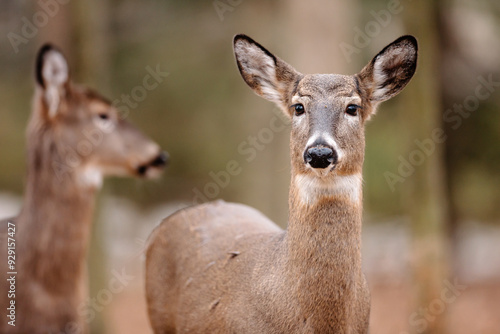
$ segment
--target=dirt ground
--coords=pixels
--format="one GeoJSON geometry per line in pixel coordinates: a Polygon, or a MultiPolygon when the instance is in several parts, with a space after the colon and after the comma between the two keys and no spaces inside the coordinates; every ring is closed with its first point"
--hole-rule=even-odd
{"type": "MultiPolygon", "coordinates": [[[[446,305],[444,310],[440,317],[446,317],[447,334],[500,334],[500,283],[485,283],[483,284],[467,285],[466,289],[451,303],[446,305]]],[[[377,285],[371,287],[372,299],[372,309],[370,325],[371,334],[396,334],[417,333],[424,325],[411,327],[410,315],[418,310],[412,310],[409,286],[391,286],[377,285]]],[[[426,318],[419,316],[420,321],[426,318]]]]}
{"type": "MultiPolygon", "coordinates": [[[[491,282],[489,283],[467,285],[466,289],[451,303],[447,304],[440,317],[446,317],[447,333],[452,334],[500,334],[500,282],[491,282]]],[[[417,333],[423,326],[424,316],[418,316],[418,325],[411,326],[410,316],[413,312],[410,300],[410,285],[397,285],[371,284],[372,308],[370,324],[370,334],[398,334],[417,333]]],[[[110,333],[129,334],[151,333],[146,313],[146,306],[141,284],[135,284],[115,297],[108,313],[110,333]]],[[[426,315],[431,319],[431,315],[426,315]]]]}

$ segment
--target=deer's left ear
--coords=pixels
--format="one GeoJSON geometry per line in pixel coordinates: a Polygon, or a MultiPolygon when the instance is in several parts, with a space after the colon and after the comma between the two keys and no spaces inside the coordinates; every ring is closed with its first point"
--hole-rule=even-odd
{"type": "Polygon", "coordinates": [[[55,116],[58,112],[61,100],[65,95],[69,78],[69,70],[67,61],[61,52],[56,48],[49,44],[45,44],[39,51],[36,63],[36,81],[43,91],[43,97],[47,107],[49,117],[55,116]]]}
{"type": "Polygon", "coordinates": [[[399,38],[387,46],[379,53],[375,56],[372,60],[357,76],[368,98],[374,103],[382,102],[391,98],[399,93],[408,83],[414,74],[416,69],[418,47],[416,39],[412,36],[407,35],[399,38]]]}
{"type": "Polygon", "coordinates": [[[275,56],[258,43],[246,35],[236,35],[234,39],[234,51],[237,63],[241,76],[250,88],[258,95],[268,100],[273,102],[284,111],[286,115],[291,116],[288,98],[290,92],[296,85],[297,81],[302,75],[291,66],[279,58],[275,56]]]}

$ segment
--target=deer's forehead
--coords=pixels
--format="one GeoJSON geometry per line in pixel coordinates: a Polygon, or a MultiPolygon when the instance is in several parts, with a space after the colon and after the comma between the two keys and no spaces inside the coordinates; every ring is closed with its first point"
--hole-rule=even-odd
{"type": "Polygon", "coordinates": [[[73,102],[83,107],[82,111],[84,110],[89,111],[92,113],[101,113],[108,112],[112,109],[112,105],[109,100],[104,97],[98,93],[90,89],[83,87],[76,86],[73,91],[73,102]]]}
{"type": "Polygon", "coordinates": [[[89,109],[94,112],[99,113],[108,111],[110,109],[110,105],[107,103],[103,101],[99,100],[90,100],[88,106],[89,104],[89,109]]]}
{"type": "Polygon", "coordinates": [[[306,96],[312,99],[322,99],[327,98],[329,99],[337,97],[349,97],[358,96],[358,87],[355,78],[352,76],[333,74],[314,74],[304,76],[300,82],[298,83],[295,95],[300,96],[306,96]]]}

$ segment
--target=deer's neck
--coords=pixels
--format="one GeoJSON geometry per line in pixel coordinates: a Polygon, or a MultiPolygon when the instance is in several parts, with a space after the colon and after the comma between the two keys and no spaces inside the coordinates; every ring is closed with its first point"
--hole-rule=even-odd
{"type": "Polygon", "coordinates": [[[50,133],[41,131],[35,136],[29,137],[28,162],[27,184],[24,205],[18,220],[18,231],[19,247],[22,248],[23,276],[35,281],[48,290],[63,293],[73,293],[79,290],[85,273],[85,262],[94,207],[96,188],[83,186],[78,172],[78,166],[70,166],[64,151],[53,142],[50,133]]]}
{"type": "MultiPolygon", "coordinates": [[[[361,175],[345,176],[338,176],[331,182],[323,182],[316,178],[301,175],[293,177],[290,192],[290,218],[286,241],[288,257],[287,265],[298,302],[309,325],[317,329],[329,328],[334,324],[349,324],[355,302],[357,290],[361,276],[361,226],[362,216],[361,175]]],[[[340,328],[336,328],[340,332],[344,332],[340,328]]]]}

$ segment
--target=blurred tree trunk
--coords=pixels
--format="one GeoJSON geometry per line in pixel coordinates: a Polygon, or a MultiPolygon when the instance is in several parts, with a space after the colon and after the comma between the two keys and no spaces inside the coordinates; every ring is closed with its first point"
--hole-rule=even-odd
{"type": "MultiPolygon", "coordinates": [[[[447,232],[450,237],[450,257],[451,271],[452,275],[457,275],[459,271],[458,244],[458,237],[460,221],[460,215],[457,194],[458,190],[456,181],[459,174],[460,166],[460,160],[457,156],[457,147],[460,147],[460,142],[456,139],[457,133],[453,128],[451,123],[445,123],[444,126],[447,138],[444,147],[445,152],[446,186],[448,204],[447,225],[447,232]]],[[[439,33],[438,36],[442,51],[440,57],[440,61],[443,66],[440,70],[440,82],[442,89],[441,100],[444,108],[448,108],[454,104],[457,100],[456,95],[456,86],[449,82],[461,82],[465,80],[460,72],[456,70],[456,67],[449,64],[454,64],[453,57],[463,57],[462,53],[458,44],[457,38],[445,18],[448,13],[443,8],[449,9],[453,5],[453,1],[445,1],[440,7],[437,20],[439,33]]],[[[467,64],[467,67],[474,68],[473,64],[467,64]]]]}
{"type": "MultiPolygon", "coordinates": [[[[75,61],[74,46],[72,42],[73,32],[73,25],[71,21],[71,8],[69,4],[63,4],[56,7],[51,7],[53,16],[50,17],[46,26],[39,30],[38,38],[40,43],[38,44],[51,43],[60,48],[68,59],[71,68],[77,64],[75,61]]],[[[40,10],[38,4],[34,6],[34,10],[40,10]]]]}
{"type": "MultiPolygon", "coordinates": [[[[454,141],[452,140],[453,130],[450,124],[445,123],[444,127],[447,138],[444,144],[444,157],[446,174],[445,175],[445,186],[447,205],[447,220],[446,224],[447,232],[450,238],[450,272],[454,275],[458,273],[459,266],[458,255],[458,242],[459,216],[459,208],[457,204],[456,191],[454,182],[457,170],[456,162],[453,152],[454,141]]],[[[447,28],[443,21],[443,17],[444,13],[439,13],[438,23],[439,25],[439,41],[444,52],[445,47],[448,52],[458,52],[458,50],[452,50],[457,47],[454,45],[452,36],[450,36],[447,28]]],[[[453,94],[446,87],[446,79],[442,69],[440,72],[440,83],[443,88],[441,96],[441,102],[443,107],[448,107],[452,105],[454,101],[453,94]]],[[[445,54],[441,54],[439,59],[442,65],[447,61],[445,54]]]]}
{"type": "Polygon", "coordinates": [[[110,81],[110,74],[111,63],[110,59],[111,47],[111,37],[109,31],[110,8],[108,0],[89,0],[87,1],[80,1],[73,3],[72,13],[74,20],[75,31],[73,43],[77,45],[78,52],[75,56],[80,67],[74,70],[78,73],[78,79],[91,87],[103,92],[104,96],[109,91],[110,81]]]}
{"type": "Polygon", "coordinates": [[[409,159],[418,149],[414,140],[423,141],[430,138],[435,146],[434,152],[425,155],[424,162],[415,167],[415,173],[408,178],[409,186],[406,191],[410,212],[412,231],[412,254],[414,297],[414,306],[412,310],[418,313],[419,317],[410,318],[410,328],[413,333],[442,334],[447,332],[444,325],[446,312],[438,314],[432,307],[432,301],[440,298],[441,292],[445,287],[444,282],[448,274],[448,241],[446,230],[447,201],[446,197],[443,150],[442,144],[434,142],[432,132],[442,130],[442,121],[441,90],[439,78],[440,68],[440,45],[437,38],[439,34],[436,22],[438,15],[438,2],[431,0],[406,2],[405,17],[409,33],[413,34],[419,39],[419,65],[415,76],[408,89],[404,104],[407,114],[409,134],[409,146],[413,150],[407,153],[409,159]]]}

